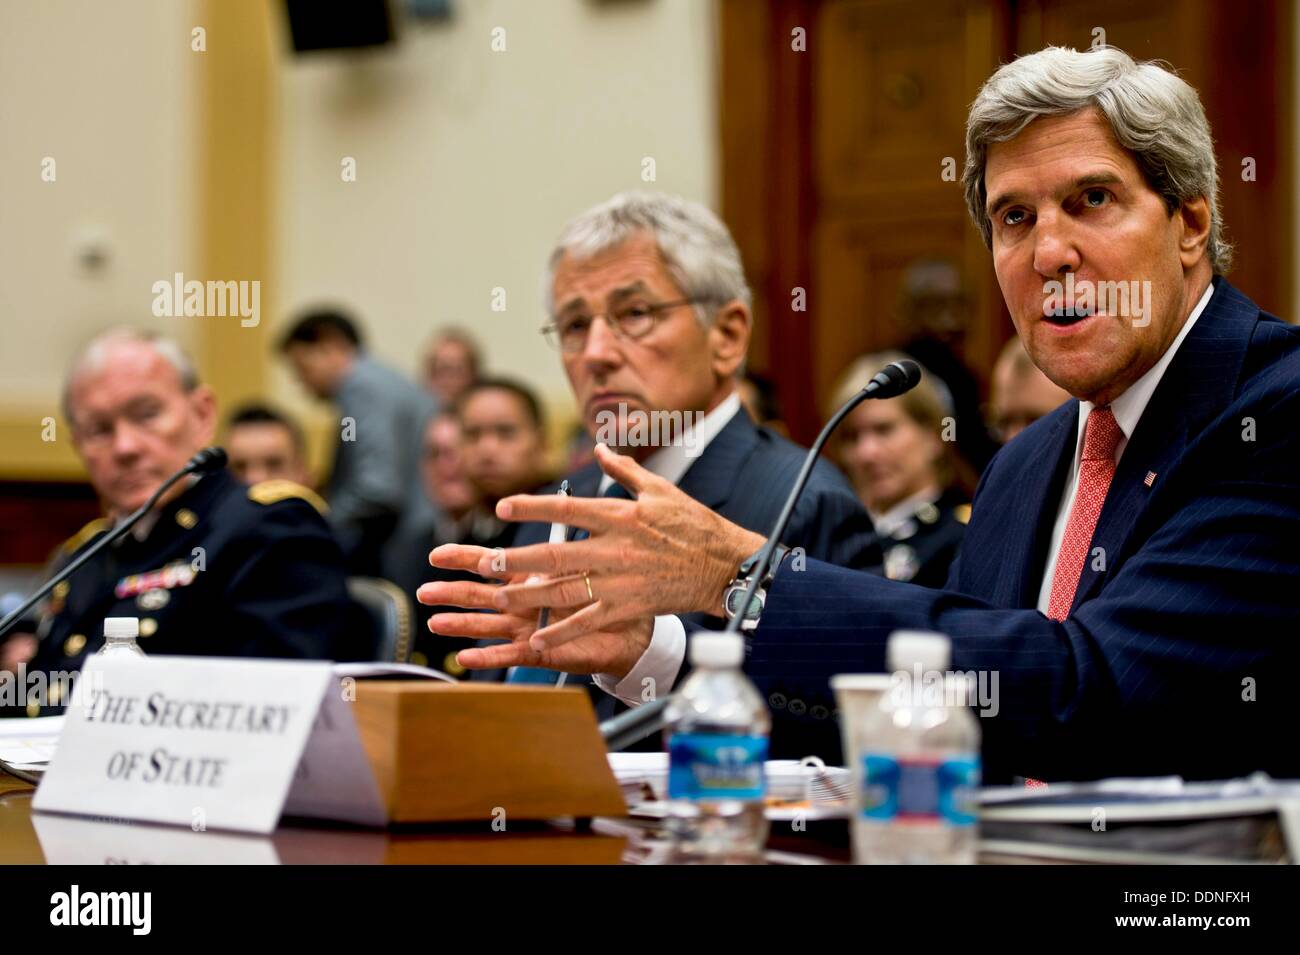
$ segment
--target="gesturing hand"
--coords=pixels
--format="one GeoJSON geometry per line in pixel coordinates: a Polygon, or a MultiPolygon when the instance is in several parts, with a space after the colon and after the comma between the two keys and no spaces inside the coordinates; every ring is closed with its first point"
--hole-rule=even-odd
{"type": "Polygon", "coordinates": [[[532,635],[531,646],[538,651],[552,650],[578,637],[604,631],[627,619],[643,620],[656,614],[704,612],[722,615],[722,593],[743,561],[762,546],[764,537],[729,522],[668,482],[602,445],[596,445],[596,457],[604,472],[638,497],[635,501],[547,496],[513,496],[498,503],[497,515],[504,520],[562,523],[589,531],[588,540],[558,544],[542,544],[484,553],[476,569],[482,576],[509,574],[508,584],[493,591],[490,606],[519,617],[551,606],[554,621],[532,635]],[[528,584],[519,579],[534,574],[547,578],[528,584]]]}
{"type": "MultiPolygon", "coordinates": [[[[417,598],[422,604],[454,606],[477,612],[437,613],[429,619],[429,629],[440,634],[472,638],[498,638],[510,642],[460,651],[456,660],[468,669],[504,668],[517,665],[542,667],[577,674],[602,673],[621,678],[635,665],[649,643],[653,628],[653,618],[619,621],[587,634],[583,639],[552,650],[535,650],[528,644],[537,627],[537,611],[481,613],[494,608],[493,599],[501,589],[499,585],[470,581],[424,583],[417,592],[417,598]]],[[[430,555],[430,564],[446,569],[477,571],[482,561],[490,562],[502,552],[481,547],[451,544],[438,547],[430,555]]],[[[529,583],[524,575],[492,569],[492,576],[526,588],[543,585],[539,579],[529,583]]],[[[568,612],[562,608],[554,612],[556,618],[568,612]]]]}

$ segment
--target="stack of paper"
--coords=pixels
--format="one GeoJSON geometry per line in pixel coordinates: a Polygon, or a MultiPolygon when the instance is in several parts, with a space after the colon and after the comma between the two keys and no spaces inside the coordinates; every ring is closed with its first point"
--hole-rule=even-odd
{"type": "Polygon", "coordinates": [[[998,787],[984,790],[981,796],[981,852],[1080,861],[1131,863],[1276,863],[1296,860],[1300,854],[1300,782],[1277,781],[1259,773],[1249,778],[1223,782],[1189,783],[1177,777],[1114,779],[1075,784],[1053,784],[1039,788],[998,787]]]}
{"type": "Polygon", "coordinates": [[[0,760],[18,770],[32,772],[43,772],[53,756],[64,721],[63,715],[28,719],[14,719],[0,720],[0,760]]]}

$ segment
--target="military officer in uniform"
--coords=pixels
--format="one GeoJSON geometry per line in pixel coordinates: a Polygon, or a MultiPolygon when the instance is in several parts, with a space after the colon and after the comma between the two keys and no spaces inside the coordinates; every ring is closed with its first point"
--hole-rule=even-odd
{"type": "MultiPolygon", "coordinates": [[[[368,633],[360,611],[347,595],[343,556],[320,512],[324,505],[309,490],[287,481],[267,481],[247,488],[224,470],[178,483],[122,540],[107,548],[55,589],[36,627],[27,670],[76,671],[102,645],[105,616],[139,617],[139,645],[146,654],[185,654],[342,660],[364,656],[368,633]]],[[[54,569],[77,556],[138,507],[196,452],[212,440],[216,411],[212,391],[199,383],[189,359],[174,341],[148,333],[114,330],[95,339],[75,362],[65,389],[64,408],[75,445],[105,506],[107,518],[91,522],[61,548],[54,569]]],[[[29,701],[4,715],[41,713],[40,701],[29,701]]]]}
{"type": "Polygon", "coordinates": [[[950,490],[931,500],[926,495],[909,502],[900,510],[878,517],[876,527],[884,557],[883,571],[886,577],[930,587],[942,587],[946,581],[949,569],[956,557],[970,513],[970,504],[962,501],[960,493],[950,490]]]}
{"type": "MultiPolygon", "coordinates": [[[[960,491],[949,486],[951,474],[948,459],[960,422],[955,420],[939,379],[924,373],[917,387],[895,399],[862,402],[844,421],[836,437],[837,458],[872,518],[881,548],[885,577],[931,587],[943,587],[960,545],[971,508],[960,491]]],[[[867,384],[877,368],[907,356],[890,352],[861,357],[848,369],[836,390],[832,406],[837,407],[867,384]]]]}

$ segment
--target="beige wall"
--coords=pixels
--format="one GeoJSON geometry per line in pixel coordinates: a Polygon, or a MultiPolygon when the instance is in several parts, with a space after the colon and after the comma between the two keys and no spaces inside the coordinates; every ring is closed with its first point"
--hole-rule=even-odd
{"type": "MultiPolygon", "coordinates": [[[[0,369],[0,476],[58,477],[81,473],[63,435],[51,445],[39,440],[41,418],[56,413],[59,383],[72,350],[102,327],[126,322],[167,330],[185,342],[207,374],[244,392],[264,373],[249,351],[265,352],[288,314],[313,301],[337,300],[358,312],[380,357],[412,373],[428,333],[442,322],[464,323],[482,338],[492,369],[532,381],[559,411],[571,408],[557,360],[540,337],[539,272],[558,228],[571,214],[621,189],[643,186],[672,190],[716,204],[715,4],[709,0],[546,0],[457,0],[447,23],[407,24],[396,47],[363,53],[293,56],[278,4],[273,2],[267,128],[236,103],[204,98],[204,83],[229,90],[229,77],[210,65],[266,56],[246,27],[266,15],[265,0],[178,0],[44,0],[0,5],[0,369]],[[262,278],[263,326],[255,333],[213,333],[211,318],[155,319],[151,284],[178,271],[199,280],[262,278]],[[270,232],[265,271],[254,257],[242,260],[230,232],[262,227],[248,207],[263,194],[270,232]],[[77,264],[80,244],[96,236],[107,254],[106,266],[93,272],[77,264]],[[240,175],[213,173],[213,164],[241,164],[269,181],[239,189],[240,175]],[[191,52],[191,29],[207,24],[208,53],[191,52]],[[355,157],[358,181],[343,183],[340,162],[355,157]],[[57,181],[41,182],[41,159],[55,158],[57,181]],[[656,183],[640,179],[645,156],[656,160],[656,183]],[[490,310],[495,287],[506,289],[506,311],[490,310]],[[505,28],[506,51],[491,50],[495,27],[505,28]],[[265,150],[261,164],[246,156],[248,141],[265,150]],[[232,222],[200,221],[225,209],[232,222]],[[207,267],[239,274],[207,276],[207,267]]],[[[276,361],[264,385],[269,395],[302,412],[312,409],[276,361]]]]}
{"type": "MultiPolygon", "coordinates": [[[[569,216],[619,190],[643,186],[671,190],[715,205],[717,164],[714,3],[696,0],[595,3],[588,0],[456,0],[452,23],[407,29],[396,48],[378,54],[282,57],[278,72],[279,142],[275,255],[279,302],[288,312],[319,299],[333,299],[355,308],[381,357],[413,373],[419,351],[434,327],[451,321],[471,328],[485,344],[491,370],[526,378],[561,412],[572,408],[559,363],[537,332],[543,320],[539,297],[541,268],[561,225],[569,216]],[[655,158],[657,182],[641,181],[643,157],[655,158]],[[342,158],[356,159],[357,181],[342,182],[342,158]],[[506,311],[491,311],[492,289],[506,289],[506,311]],[[492,30],[504,27],[506,51],[492,52],[492,30]]],[[[296,391],[279,368],[275,373],[277,396],[291,400],[296,391]]]]}
{"type": "Polygon", "coordinates": [[[151,316],[152,283],[193,266],[194,232],[192,226],[195,117],[192,108],[196,56],[189,48],[195,8],[189,0],[116,0],[111,4],[74,0],[0,3],[0,476],[74,474],[79,471],[64,435],[51,444],[40,440],[41,418],[56,413],[59,383],[71,352],[97,329],[129,321],[173,331],[190,344],[194,326],[151,316]],[[79,251],[90,240],[107,254],[103,268],[91,271],[79,264],[79,251]],[[55,181],[42,181],[43,158],[54,158],[55,181]]]}

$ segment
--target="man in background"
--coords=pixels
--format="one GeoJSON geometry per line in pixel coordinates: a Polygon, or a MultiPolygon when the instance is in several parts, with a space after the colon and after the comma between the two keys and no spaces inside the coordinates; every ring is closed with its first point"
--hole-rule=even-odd
{"type": "Polygon", "coordinates": [[[248,404],[235,411],[228,420],[224,444],[229,458],[229,467],[239,480],[250,485],[272,480],[286,480],[302,486],[310,486],[311,482],[305,459],[305,443],[300,425],[282,413],[263,404],[248,404]]]}
{"type": "MultiPolygon", "coordinates": [[[[547,480],[545,421],[540,403],[529,387],[507,377],[476,380],[461,396],[456,409],[461,434],[460,453],[465,475],[476,502],[461,518],[449,542],[479,548],[513,547],[521,526],[498,519],[494,511],[497,501],[512,494],[538,492],[547,480]]],[[[430,632],[427,621],[438,612],[452,607],[422,607],[424,626],[416,633],[415,650],[433,665],[457,677],[466,671],[456,662],[456,654],[473,643],[460,636],[430,632]]],[[[475,575],[457,569],[429,568],[429,548],[425,547],[413,569],[420,580],[458,581],[475,579],[475,575]]]]}
{"type": "Polygon", "coordinates": [[[380,574],[384,549],[400,524],[417,521],[431,513],[419,479],[419,447],[425,425],[436,409],[432,397],[401,374],[368,356],[355,322],[338,310],[312,310],[296,320],[280,341],[280,349],[305,389],[319,399],[334,402],[339,412],[339,438],[330,475],[323,491],[330,506],[330,520],[342,544],[352,573],[372,576],[380,574]]]}
{"type": "Polygon", "coordinates": [[[775,383],[769,378],[751,371],[746,371],[739,380],[737,388],[742,404],[752,420],[760,427],[768,428],[784,437],[789,437],[788,425],[783,421],[781,405],[775,383]]]}
{"type": "Polygon", "coordinates": [[[1010,339],[1001,351],[993,370],[990,423],[993,432],[1003,444],[1009,442],[1032,423],[1050,413],[1070,399],[1070,394],[1051,381],[1031,360],[1020,339],[1017,335],[1010,339]]]}
{"type": "Polygon", "coordinates": [[[423,364],[425,388],[434,396],[442,408],[452,408],[469,387],[482,373],[482,362],[478,344],[469,333],[455,326],[439,329],[432,337],[426,349],[423,364]]]}
{"type": "Polygon", "coordinates": [[[987,432],[980,410],[980,386],[963,357],[971,305],[961,271],[951,260],[938,257],[919,259],[908,266],[900,282],[896,308],[897,319],[909,339],[899,348],[931,372],[933,384],[946,392],[956,423],[956,447],[961,459],[954,461],[960,482],[971,490],[997,449],[997,444],[987,432]]]}
{"type": "MultiPolygon", "coordinates": [[[[431,610],[415,602],[415,591],[429,576],[428,554],[433,548],[445,543],[456,542],[470,536],[474,511],[479,499],[478,493],[470,482],[465,470],[460,422],[454,411],[443,409],[426,426],[422,447],[421,470],[423,488],[437,513],[398,533],[385,556],[384,577],[397,585],[415,606],[414,646],[410,662],[420,665],[436,665],[445,670],[449,668],[447,659],[431,659],[427,623],[431,610]]],[[[454,653],[450,663],[455,668],[454,653]]]]}

